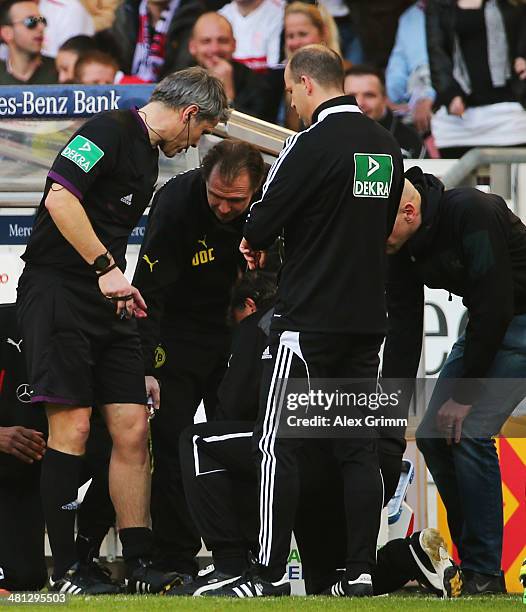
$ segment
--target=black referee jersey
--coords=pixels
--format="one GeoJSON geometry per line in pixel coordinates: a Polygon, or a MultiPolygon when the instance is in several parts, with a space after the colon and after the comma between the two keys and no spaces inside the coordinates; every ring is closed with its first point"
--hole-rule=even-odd
{"type": "Polygon", "coordinates": [[[148,318],[139,321],[139,325],[147,372],[152,371],[153,355],[161,337],[200,334],[227,334],[227,313],[231,289],[243,265],[243,259],[238,251],[245,214],[228,223],[221,223],[215,216],[208,203],[205,181],[200,167],[175,176],[158,191],[153,202],[133,282],[141,292],[148,306],[148,318]]]}
{"type": "Polygon", "coordinates": [[[272,329],[332,333],[384,334],[386,326],[384,294],[385,258],[385,243],[395,219],[403,186],[403,164],[399,146],[391,134],[360,112],[353,97],[341,96],[325,102],[316,109],[311,127],[289,138],[273,166],[264,185],[262,198],[252,205],[242,234],[256,251],[269,247],[283,229],[285,250],[272,329]]]}
{"type": "Polygon", "coordinates": [[[97,236],[110,252],[121,269],[125,270],[125,254],[129,235],[140,219],[151,199],[158,175],[158,150],[152,148],[146,127],[136,109],[106,112],[88,121],[75,133],[57,156],[48,174],[44,191],[26,250],[22,258],[26,263],[52,267],[57,270],[94,276],[94,272],[59,231],[45,206],[45,202],[52,183],[59,183],[79,199],[97,236]]]}

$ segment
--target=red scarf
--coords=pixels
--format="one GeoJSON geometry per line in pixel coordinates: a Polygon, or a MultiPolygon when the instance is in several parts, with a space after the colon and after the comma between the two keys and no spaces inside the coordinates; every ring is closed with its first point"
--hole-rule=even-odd
{"type": "Polygon", "coordinates": [[[137,41],[132,66],[132,74],[147,82],[157,82],[163,65],[165,60],[166,51],[167,33],[174,15],[179,5],[180,0],[172,0],[168,6],[162,13],[155,26],[153,36],[151,35],[150,18],[148,12],[148,0],[142,0],[139,9],[139,24],[137,41]]]}

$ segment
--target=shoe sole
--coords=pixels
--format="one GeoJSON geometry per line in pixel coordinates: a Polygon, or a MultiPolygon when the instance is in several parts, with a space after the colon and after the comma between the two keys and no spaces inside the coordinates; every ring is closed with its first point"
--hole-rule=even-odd
{"type": "Polygon", "coordinates": [[[446,598],[456,598],[462,596],[463,579],[461,571],[455,564],[449,565],[451,561],[447,549],[447,545],[439,531],[433,528],[427,528],[422,531],[420,541],[420,545],[431,561],[437,573],[443,575],[443,596],[446,598]]]}

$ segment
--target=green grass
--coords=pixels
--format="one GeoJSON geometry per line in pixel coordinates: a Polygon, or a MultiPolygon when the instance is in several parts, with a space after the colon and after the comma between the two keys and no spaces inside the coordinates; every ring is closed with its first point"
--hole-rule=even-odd
{"type": "MultiPolygon", "coordinates": [[[[35,610],[67,610],[71,609],[104,611],[109,610],[122,610],[146,612],[171,609],[183,612],[208,612],[268,610],[275,612],[287,611],[315,612],[360,611],[371,612],[396,610],[414,612],[441,610],[456,611],[503,610],[522,609],[522,595],[516,595],[464,598],[444,601],[433,597],[420,595],[412,596],[399,595],[383,596],[372,599],[344,599],[324,597],[293,597],[276,599],[236,600],[217,598],[174,598],[155,596],[131,596],[122,595],[98,597],[73,597],[63,606],[40,605],[36,606],[24,605],[16,608],[35,610]]],[[[0,610],[4,607],[0,603],[0,610]]]]}

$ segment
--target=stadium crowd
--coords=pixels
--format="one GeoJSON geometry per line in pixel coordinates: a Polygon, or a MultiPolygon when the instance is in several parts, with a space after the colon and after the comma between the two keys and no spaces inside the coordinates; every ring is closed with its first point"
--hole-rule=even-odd
{"type": "Polygon", "coordinates": [[[198,64],[223,81],[232,108],[296,130],[302,127],[296,115],[290,111],[283,89],[283,69],[290,54],[305,44],[322,43],[340,54],[347,69],[353,70],[355,85],[359,73],[361,82],[360,106],[401,140],[404,157],[458,157],[474,146],[517,146],[524,145],[526,57],[525,8],[521,0],[379,0],[369,3],[350,0],[327,0],[314,4],[276,0],[142,0],[54,0],[12,3],[6,0],[0,6],[1,47],[0,84],[47,84],[54,83],[115,84],[155,83],[168,73],[198,64]]]}
{"type": "Polygon", "coordinates": [[[471,189],[445,190],[440,180],[415,168],[404,173],[403,158],[457,157],[476,146],[526,146],[526,5],[520,0],[321,1],[317,4],[266,0],[0,0],[0,85],[85,84],[156,84],[151,99],[142,108],[105,113],[86,122],[59,153],[51,168],[24,259],[16,306],[1,306],[0,445],[0,590],[37,590],[43,587],[69,594],[149,593],[249,597],[290,595],[290,581],[284,571],[292,531],[301,552],[307,594],[359,597],[391,593],[413,580],[442,598],[507,592],[501,567],[503,513],[499,464],[493,438],[525,394],[526,228],[498,196],[471,189]],[[443,288],[464,298],[469,324],[450,352],[416,439],[444,502],[461,565],[451,560],[440,532],[429,527],[376,549],[381,511],[397,491],[405,446],[405,431],[370,427],[359,437],[324,439],[280,435],[281,402],[287,379],[356,378],[368,393],[380,372],[380,348],[386,340],[381,376],[413,381],[422,349],[423,286],[443,288]],[[195,144],[233,109],[296,130],[269,171],[256,147],[227,139],[209,149],[200,167],[172,178],[156,192],[132,283],[124,277],[126,240],[151,200],[157,179],[159,150],[169,158],[195,144]],[[126,568],[122,584],[98,560],[103,539],[116,522],[126,568]],[[49,580],[44,556],[44,525],[49,536],[54,565],[49,580]],[[214,564],[200,571],[197,558],[203,540],[214,564]],[[208,420],[195,426],[193,417],[202,401],[208,420]],[[479,380],[512,379],[505,391],[479,380]],[[19,390],[30,379],[27,402],[19,390]]]}

